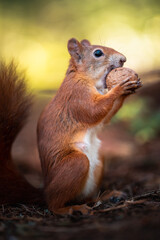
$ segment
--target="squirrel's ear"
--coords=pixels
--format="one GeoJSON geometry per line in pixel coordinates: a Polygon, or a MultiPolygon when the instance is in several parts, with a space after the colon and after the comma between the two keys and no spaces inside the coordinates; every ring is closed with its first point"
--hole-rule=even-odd
{"type": "Polygon", "coordinates": [[[78,40],[77,40],[74,38],[73,38],[69,40],[68,43],[68,50],[70,54],[76,61],[80,61],[82,57],[82,47],[78,40]]]}
{"type": "Polygon", "coordinates": [[[86,47],[91,45],[90,42],[86,39],[85,39],[81,41],[81,43],[83,46],[87,46],[86,47]]]}

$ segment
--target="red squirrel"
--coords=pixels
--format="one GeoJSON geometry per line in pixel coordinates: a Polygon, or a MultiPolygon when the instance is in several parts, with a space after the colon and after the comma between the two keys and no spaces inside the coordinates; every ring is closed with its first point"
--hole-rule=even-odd
{"type": "MultiPolygon", "coordinates": [[[[66,205],[71,202],[79,200],[85,202],[94,198],[99,188],[103,173],[103,160],[99,153],[100,141],[97,136],[97,132],[102,129],[103,125],[108,122],[121,106],[126,96],[142,85],[139,81],[130,81],[129,77],[106,93],[106,78],[108,73],[115,68],[122,67],[127,58],[113,49],[97,45],[91,45],[87,39],[80,42],[73,38],[68,41],[68,50],[71,56],[70,63],[65,78],[60,87],[56,95],[46,107],[41,115],[38,124],[38,145],[44,178],[45,189],[44,189],[47,203],[50,210],[57,213],[65,213],[69,211],[71,207],[66,205]]],[[[79,206],[72,206],[72,209],[76,209],[79,206]]],[[[83,208],[82,204],[78,209],[83,208]]]]}
{"type": "Polygon", "coordinates": [[[13,141],[23,126],[27,118],[31,103],[31,97],[27,93],[23,77],[19,75],[14,64],[6,65],[2,63],[0,67],[0,158],[1,165],[0,170],[0,204],[11,203],[43,202],[45,197],[49,209],[55,213],[60,214],[68,213],[72,210],[80,210],[88,207],[85,205],[68,205],[74,202],[87,202],[95,197],[100,185],[103,174],[103,160],[99,153],[99,149],[101,143],[97,136],[98,131],[106,124],[119,109],[122,105],[125,98],[142,85],[137,81],[132,81],[128,78],[123,81],[107,92],[106,79],[108,73],[113,69],[118,67],[122,67],[126,60],[125,56],[111,48],[95,45],[91,45],[88,40],[79,41],[73,38],[68,41],[68,50],[71,56],[70,63],[65,78],[55,96],[43,111],[38,121],[37,136],[38,146],[44,180],[44,190],[35,189],[23,178],[14,165],[11,156],[11,149],[13,141]],[[43,199],[43,191],[45,196],[43,199]]]}

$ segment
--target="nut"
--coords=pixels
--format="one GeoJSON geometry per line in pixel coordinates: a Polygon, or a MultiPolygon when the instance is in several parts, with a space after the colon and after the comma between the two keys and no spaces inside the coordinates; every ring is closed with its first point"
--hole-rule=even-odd
{"type": "Polygon", "coordinates": [[[121,67],[117,68],[116,68],[111,71],[107,76],[106,80],[106,84],[108,89],[109,90],[114,87],[118,84],[123,80],[128,79],[126,78],[130,77],[130,81],[137,80],[138,80],[138,74],[134,71],[132,69],[121,67]]]}

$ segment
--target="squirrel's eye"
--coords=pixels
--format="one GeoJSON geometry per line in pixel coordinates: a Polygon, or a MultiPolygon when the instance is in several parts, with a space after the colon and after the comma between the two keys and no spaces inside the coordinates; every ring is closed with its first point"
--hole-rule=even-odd
{"type": "Polygon", "coordinates": [[[102,56],[103,55],[105,54],[101,51],[103,50],[98,49],[94,51],[94,56],[97,57],[97,58],[102,56]]]}

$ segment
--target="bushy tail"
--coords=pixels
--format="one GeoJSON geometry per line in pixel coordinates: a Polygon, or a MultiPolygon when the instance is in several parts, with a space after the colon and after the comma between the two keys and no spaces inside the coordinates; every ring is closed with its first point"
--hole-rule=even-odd
{"type": "Polygon", "coordinates": [[[41,200],[43,198],[41,192],[33,187],[23,178],[14,165],[12,161],[11,154],[11,150],[12,144],[15,138],[25,123],[27,119],[30,109],[32,103],[32,99],[31,95],[27,93],[27,88],[26,86],[24,74],[17,71],[17,66],[13,61],[8,64],[1,62],[0,65],[0,204],[6,203],[27,202],[33,202],[41,200]]]}
{"type": "Polygon", "coordinates": [[[18,73],[17,69],[17,65],[12,61],[7,65],[3,62],[0,63],[0,153],[5,155],[10,153],[11,147],[14,140],[17,135],[25,123],[26,122],[31,105],[32,100],[31,95],[27,93],[26,89],[26,85],[25,81],[24,76],[22,73],[18,73]]]}

